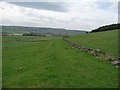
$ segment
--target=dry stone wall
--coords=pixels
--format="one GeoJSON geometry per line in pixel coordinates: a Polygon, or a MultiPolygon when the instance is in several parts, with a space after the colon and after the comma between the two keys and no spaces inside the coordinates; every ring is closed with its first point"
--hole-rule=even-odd
{"type": "Polygon", "coordinates": [[[79,49],[81,51],[85,52],[94,56],[97,57],[101,58],[105,60],[110,61],[111,64],[117,67],[120,67],[120,57],[115,57],[104,52],[99,49],[94,49],[85,47],[73,42],[69,40],[68,41],[68,37],[66,38],[67,37],[63,37],[63,40],[73,47],[79,49]]]}

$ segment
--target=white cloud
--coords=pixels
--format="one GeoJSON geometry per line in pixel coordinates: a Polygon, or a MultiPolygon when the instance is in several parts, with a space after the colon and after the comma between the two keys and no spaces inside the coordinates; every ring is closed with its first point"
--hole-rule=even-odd
{"type": "Polygon", "coordinates": [[[96,28],[102,25],[114,23],[117,23],[118,20],[116,19],[118,18],[117,11],[117,2],[111,2],[111,5],[106,10],[98,8],[96,3],[90,2],[66,2],[66,3],[65,7],[69,10],[66,12],[59,12],[47,10],[37,9],[28,8],[19,6],[4,2],[0,2],[0,12],[2,12],[0,15],[2,16],[2,20],[3,20],[2,24],[7,25],[25,25],[29,26],[48,27],[56,27],[72,29],[78,29],[78,30],[82,29],[86,30],[90,30],[94,28],[96,28]]]}
{"type": "MultiPolygon", "coordinates": [[[[74,1],[81,2],[88,2],[88,0],[2,0],[0,1],[11,2],[76,2],[74,1]]],[[[89,0],[89,2],[118,2],[120,0],[89,0]]]]}

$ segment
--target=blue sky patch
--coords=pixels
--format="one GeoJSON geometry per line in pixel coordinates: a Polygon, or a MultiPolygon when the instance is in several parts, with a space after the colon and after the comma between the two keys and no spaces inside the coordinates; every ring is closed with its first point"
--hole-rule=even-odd
{"type": "Polygon", "coordinates": [[[96,2],[97,7],[100,9],[105,10],[103,9],[107,9],[113,4],[110,2],[96,2]]]}

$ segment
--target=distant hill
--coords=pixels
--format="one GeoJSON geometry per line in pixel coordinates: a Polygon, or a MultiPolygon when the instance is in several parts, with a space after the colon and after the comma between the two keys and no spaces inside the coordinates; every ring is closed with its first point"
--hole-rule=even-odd
{"type": "Polygon", "coordinates": [[[16,26],[2,26],[2,32],[4,32],[10,34],[18,33],[19,34],[23,34],[28,32],[31,33],[31,32],[38,33],[45,35],[45,34],[58,35],[56,36],[63,35],[69,35],[67,36],[74,35],[84,33],[87,31],[79,30],[70,30],[59,28],[53,28],[39,27],[30,27],[16,26]]]}
{"type": "Polygon", "coordinates": [[[102,26],[98,28],[91,31],[91,34],[93,32],[97,32],[108,31],[118,29],[120,29],[120,23],[116,23],[118,24],[114,24],[102,26]]]}

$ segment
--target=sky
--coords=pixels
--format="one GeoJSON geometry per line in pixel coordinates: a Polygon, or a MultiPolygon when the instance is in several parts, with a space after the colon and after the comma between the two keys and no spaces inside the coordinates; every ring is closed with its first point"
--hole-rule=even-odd
{"type": "Polygon", "coordinates": [[[0,2],[0,13],[1,21],[0,25],[1,24],[4,25],[17,26],[21,26],[40,27],[46,27],[59,28],[63,28],[73,30],[82,30],[91,31],[91,30],[107,24],[111,24],[119,22],[118,21],[118,2],[114,0],[114,3],[113,1],[99,2],[98,1],[90,2],[85,1],[85,2],[74,0],[69,2],[64,0],[63,1],[61,0],[60,2],[56,1],[48,2],[49,1],[43,2],[27,2],[10,2],[4,1],[0,2]]]}

